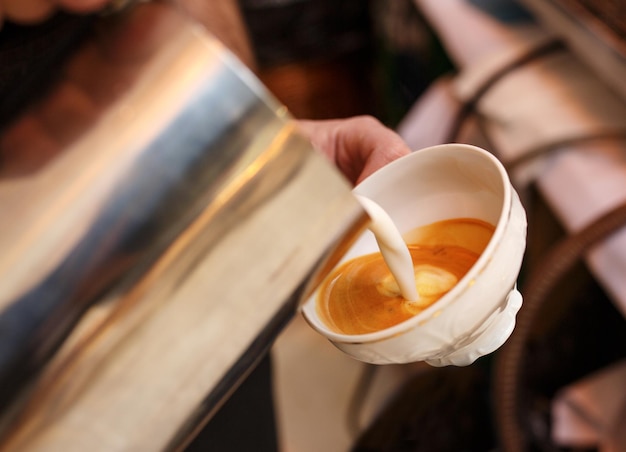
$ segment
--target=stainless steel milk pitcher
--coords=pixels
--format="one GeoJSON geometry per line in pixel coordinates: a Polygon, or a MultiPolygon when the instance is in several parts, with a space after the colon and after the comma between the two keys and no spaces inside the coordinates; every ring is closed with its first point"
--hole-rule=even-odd
{"type": "MultiPolygon", "coordinates": [[[[91,24],[83,40],[51,71],[48,85],[1,126],[0,145],[5,159],[0,169],[0,367],[1,445],[8,450],[174,450],[223,400],[257,361],[349,241],[365,226],[365,216],[344,178],[297,133],[287,111],[232,54],[200,26],[172,9],[155,23],[149,38],[135,36],[123,25],[107,26],[104,17],[93,21],[108,46],[105,52],[91,41],[91,24]],[[67,132],[67,137],[51,137],[40,123],[42,117],[60,125],[51,132],[67,132]],[[68,118],[62,106],[75,101],[85,116],[68,118]],[[83,105],[75,84],[89,87],[92,104],[83,105]]],[[[141,4],[121,12],[127,20],[157,5],[141,4]]]]}

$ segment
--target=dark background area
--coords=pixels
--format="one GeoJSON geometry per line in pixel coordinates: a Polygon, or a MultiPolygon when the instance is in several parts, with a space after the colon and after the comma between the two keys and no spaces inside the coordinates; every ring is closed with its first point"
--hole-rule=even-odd
{"type": "Polygon", "coordinates": [[[376,0],[239,0],[259,67],[258,75],[279,100],[284,103],[296,118],[317,119],[338,118],[370,113],[389,126],[394,126],[418,97],[435,78],[452,67],[436,38],[419,14],[411,0],[395,0],[391,2],[376,0]]]}

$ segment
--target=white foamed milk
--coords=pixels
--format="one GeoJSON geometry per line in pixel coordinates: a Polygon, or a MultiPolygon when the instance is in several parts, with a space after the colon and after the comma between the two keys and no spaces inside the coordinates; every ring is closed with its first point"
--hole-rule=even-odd
{"type": "Polygon", "coordinates": [[[406,300],[413,301],[417,301],[419,297],[416,285],[415,274],[411,256],[407,246],[397,228],[387,213],[376,203],[370,199],[362,196],[356,195],[359,200],[371,219],[369,227],[375,237],[383,257],[398,285],[401,294],[406,300]]]}

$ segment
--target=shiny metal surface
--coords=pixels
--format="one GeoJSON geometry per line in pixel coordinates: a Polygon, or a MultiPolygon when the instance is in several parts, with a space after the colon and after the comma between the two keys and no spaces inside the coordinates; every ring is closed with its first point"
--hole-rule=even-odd
{"type": "Polygon", "coordinates": [[[171,8],[160,4],[140,4],[104,25],[61,66],[49,89],[0,132],[0,211],[3,219],[0,223],[0,371],[0,450],[123,451],[176,449],[195,428],[214,411],[260,357],[306,296],[366,222],[364,214],[345,180],[297,132],[288,115],[251,74],[212,37],[171,8]]]}

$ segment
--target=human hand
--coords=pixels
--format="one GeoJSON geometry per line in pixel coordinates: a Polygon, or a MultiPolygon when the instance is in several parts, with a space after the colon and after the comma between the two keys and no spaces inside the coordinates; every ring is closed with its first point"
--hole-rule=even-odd
{"type": "Polygon", "coordinates": [[[58,9],[80,13],[86,13],[98,10],[106,5],[111,0],[0,0],[0,28],[4,19],[24,24],[35,23],[44,20],[58,9]]]}
{"type": "Polygon", "coordinates": [[[357,184],[381,167],[402,156],[410,153],[410,150],[399,135],[371,116],[359,116],[346,119],[328,120],[298,120],[297,123],[301,131],[311,142],[314,147],[328,157],[353,184],[357,184]]]}

